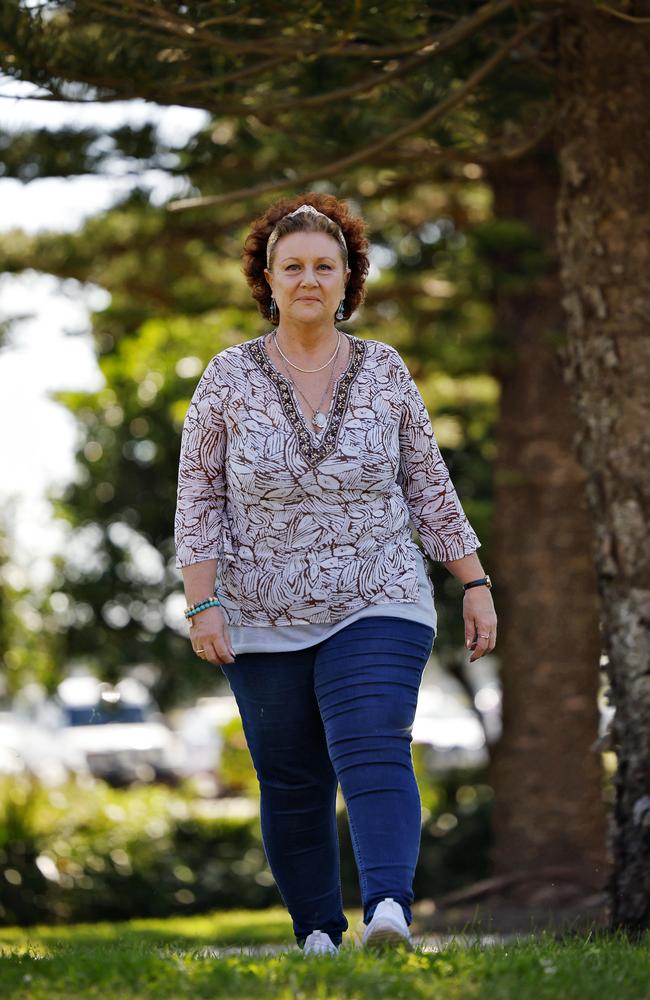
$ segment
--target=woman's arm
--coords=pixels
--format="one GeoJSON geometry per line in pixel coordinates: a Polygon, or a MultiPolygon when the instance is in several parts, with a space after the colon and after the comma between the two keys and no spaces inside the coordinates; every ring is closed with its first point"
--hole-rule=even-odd
{"type": "Polygon", "coordinates": [[[174,527],[177,568],[207,560],[214,560],[221,554],[226,491],[225,459],[227,443],[226,425],[223,416],[223,401],[215,356],[209,364],[196,387],[183,423],[179,462],[177,500],[174,527]]]}
{"type": "MultiPolygon", "coordinates": [[[[397,351],[403,392],[403,409],[400,427],[400,467],[398,479],[406,500],[412,520],[427,552],[433,560],[441,562],[449,572],[463,583],[482,577],[485,573],[476,551],[481,544],[465,514],[438,446],[427,409],[417,386],[397,351]]],[[[480,586],[464,591],[463,608],[466,648],[471,649],[470,663],[493,649],[496,642],[496,615],[490,589],[480,586]]]]}
{"type": "Polygon", "coordinates": [[[181,571],[183,578],[185,595],[188,606],[197,603],[206,598],[214,595],[217,559],[211,559],[182,567],[181,571]]]}
{"type": "Polygon", "coordinates": [[[479,558],[477,554],[474,552],[460,559],[444,561],[443,564],[447,570],[463,584],[480,578],[486,575],[479,558]]]}
{"type": "Polygon", "coordinates": [[[433,560],[445,563],[458,561],[476,551],[481,544],[465,514],[438,446],[427,409],[417,386],[399,353],[395,351],[399,364],[403,404],[399,435],[400,447],[400,467],[397,480],[404,494],[408,508],[426,551],[433,560]]]}
{"type": "MultiPolygon", "coordinates": [[[[191,605],[214,594],[218,557],[222,552],[226,490],[225,460],[227,443],[226,425],[223,416],[223,387],[218,379],[217,356],[208,365],[195,390],[183,424],[179,464],[177,500],[174,525],[176,552],[176,567],[181,569],[187,603],[191,605]]],[[[192,616],[190,634],[193,648],[205,652],[196,654],[214,663],[230,662],[233,655],[225,613],[215,605],[192,616]]]]}

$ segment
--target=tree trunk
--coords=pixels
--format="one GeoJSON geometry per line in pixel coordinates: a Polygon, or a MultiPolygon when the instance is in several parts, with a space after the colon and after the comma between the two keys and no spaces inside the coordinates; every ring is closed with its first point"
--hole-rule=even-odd
{"type": "MultiPolygon", "coordinates": [[[[617,757],[616,796],[611,832],[614,867],[610,884],[612,925],[636,933],[650,927],[650,535],[647,528],[650,503],[650,339],[647,328],[650,311],[650,35],[647,25],[636,25],[596,11],[591,3],[575,3],[560,36],[561,105],[557,134],[561,181],[557,220],[568,337],[566,378],[572,389],[578,428],[573,445],[587,474],[587,494],[595,526],[594,548],[605,649],[615,714],[612,736],[617,757]]],[[[649,3],[634,3],[634,16],[650,15],[649,3]]],[[[566,590],[567,605],[575,597],[566,590]]]]}
{"type": "MultiPolygon", "coordinates": [[[[571,450],[575,422],[558,352],[564,328],[555,243],[555,211],[558,183],[556,157],[542,151],[532,158],[496,167],[490,180],[495,194],[495,218],[522,221],[530,232],[524,248],[536,248],[543,262],[516,293],[511,290],[512,276],[525,274],[526,255],[521,238],[503,248],[509,259],[493,261],[497,329],[508,348],[506,359],[495,366],[501,386],[500,418],[497,433],[495,553],[495,603],[500,621],[498,650],[501,666],[504,729],[490,765],[490,779],[495,791],[493,865],[494,875],[560,865],[574,870],[578,894],[604,888],[608,873],[601,754],[592,747],[598,735],[597,693],[600,681],[600,652],[597,584],[592,555],[593,539],[585,492],[585,474],[571,450]]],[[[568,887],[549,878],[546,883],[524,882],[509,895],[517,903],[562,902],[568,887]]]]}

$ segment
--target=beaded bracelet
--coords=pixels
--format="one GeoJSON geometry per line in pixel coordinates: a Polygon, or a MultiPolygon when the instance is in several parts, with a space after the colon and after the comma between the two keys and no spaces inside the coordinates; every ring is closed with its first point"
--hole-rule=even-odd
{"type": "Polygon", "coordinates": [[[184,614],[187,620],[188,619],[203,610],[213,606],[222,606],[220,600],[215,596],[214,596],[195,603],[184,610],[184,614]]]}

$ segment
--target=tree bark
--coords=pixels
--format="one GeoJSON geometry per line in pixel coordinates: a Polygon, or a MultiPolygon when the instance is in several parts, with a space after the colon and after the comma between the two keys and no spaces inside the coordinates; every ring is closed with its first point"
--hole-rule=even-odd
{"type": "MultiPolygon", "coordinates": [[[[494,169],[495,219],[524,221],[530,233],[529,249],[537,243],[542,263],[516,294],[509,287],[514,275],[525,275],[525,256],[520,242],[514,241],[510,260],[494,261],[496,324],[507,350],[505,359],[494,367],[502,389],[497,441],[495,501],[495,602],[500,619],[499,644],[503,697],[503,732],[490,763],[490,781],[495,790],[493,874],[560,865],[574,869],[576,885],[605,886],[607,875],[606,824],[601,756],[593,746],[598,734],[598,693],[600,650],[597,584],[592,555],[592,531],[585,494],[585,473],[571,451],[575,422],[557,348],[564,338],[555,236],[555,208],[558,190],[557,162],[553,154],[544,153],[494,169]]],[[[510,892],[520,904],[542,898],[560,903],[565,889],[549,878],[545,886],[525,881],[510,892]]]]}
{"type": "MultiPolygon", "coordinates": [[[[595,526],[594,548],[604,642],[615,714],[612,735],[617,764],[611,834],[614,865],[610,886],[612,926],[639,933],[650,926],[650,535],[647,528],[650,505],[650,343],[647,324],[650,313],[650,29],[599,12],[589,3],[576,3],[560,37],[561,106],[557,134],[561,181],[557,220],[567,326],[566,382],[571,386],[578,426],[573,444],[587,473],[587,495],[595,526]]],[[[634,16],[650,15],[649,3],[634,3],[634,16]]]]}

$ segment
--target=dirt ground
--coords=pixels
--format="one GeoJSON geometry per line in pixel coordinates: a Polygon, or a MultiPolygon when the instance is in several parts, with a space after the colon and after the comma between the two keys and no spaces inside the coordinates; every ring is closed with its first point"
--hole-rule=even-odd
{"type": "Polygon", "coordinates": [[[424,899],[415,902],[412,909],[413,914],[412,933],[421,935],[452,934],[460,931],[483,935],[506,935],[531,933],[547,930],[563,935],[573,932],[581,934],[591,928],[607,928],[609,924],[609,902],[607,893],[567,879],[561,869],[555,875],[546,873],[543,878],[535,877],[535,873],[528,873],[510,878],[487,879],[438,900],[424,899]]]}

